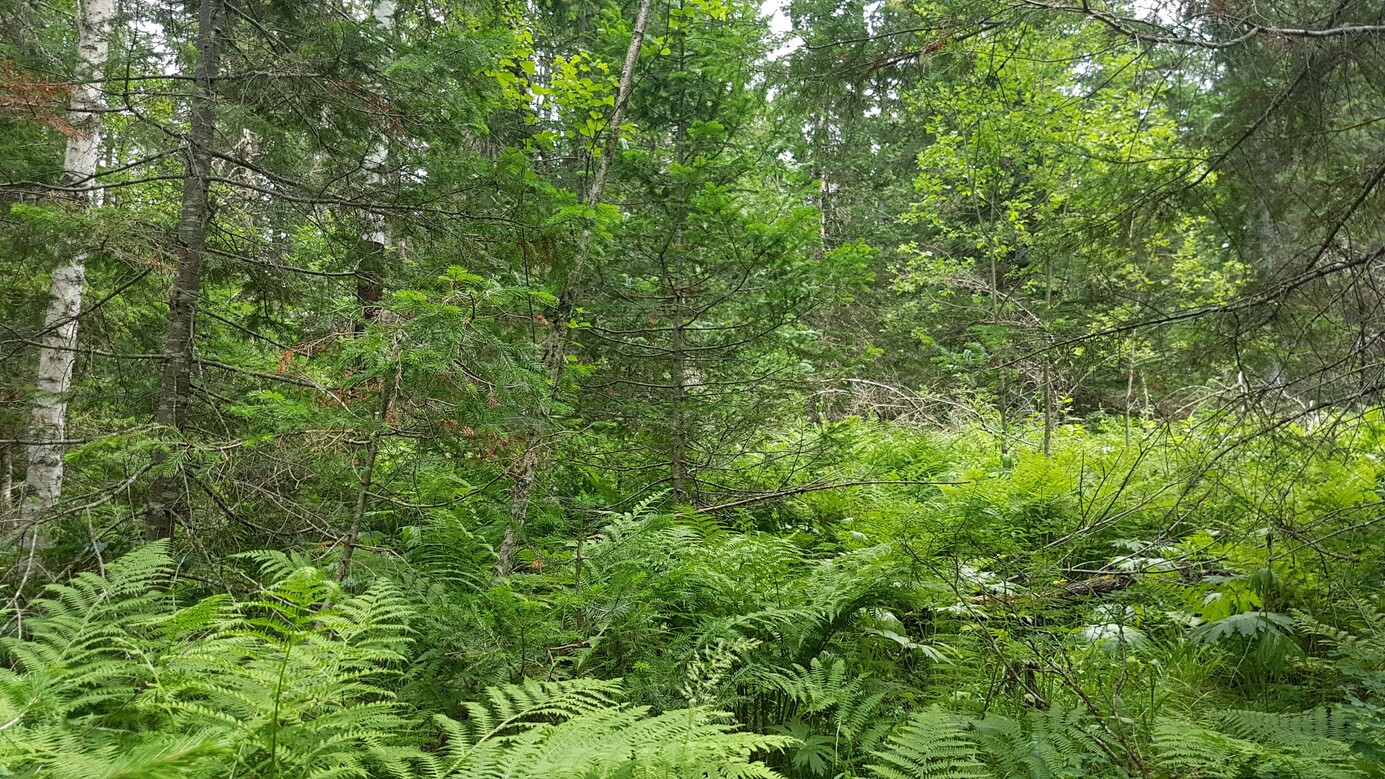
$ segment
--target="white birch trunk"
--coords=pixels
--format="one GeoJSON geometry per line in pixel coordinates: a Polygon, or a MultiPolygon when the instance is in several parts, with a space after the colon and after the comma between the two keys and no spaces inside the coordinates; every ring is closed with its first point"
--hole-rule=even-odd
{"type": "MultiPolygon", "coordinates": [[[[31,413],[25,498],[21,507],[20,525],[31,528],[30,549],[43,546],[37,523],[40,516],[60,500],[63,477],[63,443],[66,433],[67,396],[73,370],[85,272],[86,254],[79,252],[52,273],[49,306],[45,317],[36,383],[36,392],[31,413]]],[[[67,140],[64,164],[67,181],[79,189],[76,196],[83,208],[93,205],[98,192],[93,185],[100,153],[102,95],[99,80],[107,60],[111,25],[115,14],[115,0],[86,0],[78,21],[77,86],[73,90],[68,121],[77,132],[67,140]]]]}
{"type": "Polygon", "coordinates": [[[112,24],[115,14],[115,0],[86,0],[79,23],[78,57],[76,77],[79,82],[73,92],[68,121],[78,132],[68,139],[65,154],[65,169],[70,181],[75,185],[84,187],[83,196],[89,202],[97,190],[92,186],[100,155],[103,101],[100,80],[107,61],[112,24]]]}

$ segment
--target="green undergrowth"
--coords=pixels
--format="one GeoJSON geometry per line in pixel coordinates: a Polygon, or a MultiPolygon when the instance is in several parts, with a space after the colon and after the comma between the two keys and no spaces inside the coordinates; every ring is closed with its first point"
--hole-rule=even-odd
{"type": "MultiPolygon", "coordinates": [[[[1325,432],[1290,429],[1238,442],[1214,424],[1063,426],[1046,456],[1028,427],[1002,452],[986,429],[925,433],[852,420],[823,431],[824,481],[873,484],[811,491],[709,514],[670,505],[660,497],[571,518],[568,532],[530,538],[520,572],[497,580],[490,539],[468,511],[442,511],[361,553],[353,577],[338,583],[333,557],[260,552],[237,556],[213,572],[175,564],[165,543],[150,544],[51,587],[8,619],[0,678],[0,777],[469,777],[782,776],[798,779],[964,777],[1340,777],[1385,774],[1385,616],[1380,599],[1377,420],[1334,420],[1333,447],[1312,446],[1325,432]]],[[[745,463],[743,488],[767,490],[777,477],[772,466],[745,463]]]]}

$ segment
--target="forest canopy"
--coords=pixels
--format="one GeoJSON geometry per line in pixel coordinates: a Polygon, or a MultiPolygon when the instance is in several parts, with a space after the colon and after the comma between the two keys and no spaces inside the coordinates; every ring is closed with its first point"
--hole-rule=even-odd
{"type": "Polygon", "coordinates": [[[1385,774],[1385,6],[1358,0],[411,0],[0,0],[0,776],[19,779],[228,777],[894,779],[958,778],[1324,779],[1385,774]]]}

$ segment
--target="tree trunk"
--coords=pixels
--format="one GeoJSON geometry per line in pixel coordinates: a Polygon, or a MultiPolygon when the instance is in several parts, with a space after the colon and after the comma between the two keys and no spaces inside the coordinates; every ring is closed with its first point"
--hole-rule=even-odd
{"type": "Polygon", "coordinates": [[[26,495],[21,507],[20,523],[35,536],[34,543],[42,548],[37,522],[60,500],[64,469],[62,440],[66,437],[67,396],[75,362],[77,332],[85,273],[83,256],[79,253],[72,260],[55,269],[51,275],[50,301],[44,322],[43,345],[40,350],[35,396],[30,417],[26,495]]]}
{"type": "MultiPolygon", "coordinates": [[[[1056,421],[1056,411],[1054,407],[1055,396],[1053,385],[1052,352],[1043,354],[1042,371],[1044,422],[1042,452],[1045,457],[1052,457],[1052,442],[1056,421]]],[[[1051,316],[1053,306],[1052,257],[1045,258],[1045,307],[1051,316]]]]}
{"type": "MultiPolygon", "coordinates": [[[[672,426],[670,466],[671,495],[676,502],[689,501],[688,487],[686,409],[687,356],[685,341],[685,293],[690,285],[684,274],[684,229],[689,208],[685,182],[680,177],[676,189],[677,225],[673,241],[674,265],[670,290],[673,301],[673,329],[670,342],[671,356],[670,378],[672,385],[672,426]]],[[[680,167],[686,165],[687,125],[686,86],[679,89],[675,158],[680,167]]],[[[678,71],[686,70],[686,37],[679,36],[678,71]]]]}
{"type": "MultiPolygon", "coordinates": [[[[683,293],[681,288],[675,288],[675,319],[671,345],[673,362],[671,372],[673,388],[673,427],[671,461],[671,477],[672,497],[677,501],[689,501],[687,456],[686,369],[686,353],[684,339],[684,328],[683,293]]],[[[681,274],[676,283],[682,284],[681,274]]]]}
{"type": "Polygon", "coordinates": [[[1054,405],[1054,397],[1052,371],[1049,362],[1049,356],[1045,354],[1041,377],[1043,397],[1043,429],[1042,452],[1045,457],[1052,457],[1052,441],[1056,420],[1054,405]]]}
{"type": "Polygon", "coordinates": [[[351,525],[343,545],[343,550],[336,574],[336,580],[340,582],[345,580],[349,574],[354,553],[363,524],[369,495],[373,482],[374,471],[379,449],[379,432],[371,434],[366,450],[366,454],[358,480],[358,487],[351,525]]]}
{"type": "MultiPolygon", "coordinates": [[[[46,534],[40,529],[40,519],[60,500],[64,473],[63,440],[66,435],[67,400],[75,358],[85,272],[86,252],[79,251],[50,275],[50,302],[45,316],[36,379],[36,391],[30,417],[26,477],[26,496],[20,510],[20,526],[28,537],[20,536],[20,543],[35,551],[46,546],[46,534]]],[[[94,185],[101,142],[101,119],[102,95],[99,81],[108,57],[110,29],[115,13],[115,0],[87,0],[78,18],[78,56],[68,121],[76,132],[68,137],[64,160],[65,177],[77,189],[75,197],[83,210],[94,204],[96,193],[94,185]]],[[[8,453],[6,457],[6,483],[11,477],[8,453]]],[[[7,507],[10,501],[8,489],[3,499],[7,507]]]]}
{"type": "Polygon", "coordinates": [[[1133,413],[1134,386],[1135,376],[1135,348],[1133,338],[1130,345],[1130,355],[1127,376],[1127,385],[1125,399],[1125,445],[1129,445],[1131,438],[1131,417],[1133,413]]]}
{"type": "MultiPolygon", "coordinates": [[[[584,201],[589,206],[596,206],[602,198],[611,160],[616,151],[620,128],[631,91],[635,69],[645,35],[652,0],[641,0],[618,84],[618,90],[612,114],[608,122],[605,143],[584,201]]],[[[557,394],[566,360],[566,349],[568,342],[568,322],[573,311],[585,263],[590,253],[591,229],[583,229],[575,255],[566,275],[556,309],[550,319],[543,359],[552,395],[557,394]]],[[[541,434],[532,430],[525,438],[524,452],[516,464],[514,480],[510,492],[509,522],[502,541],[497,566],[497,575],[508,575],[512,570],[520,532],[524,525],[538,472],[543,463],[541,434]]]]}
{"type": "Polygon", "coordinates": [[[0,447],[0,527],[10,520],[10,516],[13,509],[13,462],[9,446],[0,447]]]}
{"type": "MultiPolygon", "coordinates": [[[[997,408],[999,416],[999,450],[1003,460],[1008,455],[1008,393],[1004,366],[996,354],[992,356],[997,366],[997,408]]],[[[1001,303],[997,262],[992,249],[990,261],[990,294],[992,298],[993,323],[999,333],[1001,324],[1001,303]]]]}
{"type": "MultiPolygon", "coordinates": [[[[358,262],[356,270],[356,286],[360,318],[357,333],[363,334],[368,323],[377,320],[382,311],[383,283],[388,248],[393,243],[387,219],[376,213],[366,212],[363,239],[369,250],[358,262]]],[[[352,518],[336,573],[337,582],[343,581],[348,577],[360,534],[363,528],[379,452],[381,431],[377,429],[370,434],[358,480],[358,486],[352,518]]],[[[377,134],[363,164],[368,182],[373,191],[385,182],[385,171],[389,156],[389,136],[384,130],[377,134]]],[[[382,379],[378,422],[381,427],[388,427],[388,417],[400,385],[399,344],[396,340],[391,349],[391,358],[394,362],[395,374],[388,387],[382,379]]],[[[392,0],[377,0],[372,10],[372,19],[387,34],[392,34],[396,24],[397,4],[392,0]]]]}
{"type": "MultiPolygon", "coordinates": [[[[194,360],[194,327],[203,271],[210,206],[209,191],[213,145],[217,117],[213,99],[219,64],[224,9],[222,0],[203,0],[200,11],[197,47],[199,58],[196,68],[186,151],[186,164],[177,238],[177,264],[168,320],[163,361],[163,374],[155,421],[168,430],[181,432],[185,424],[185,411],[191,400],[190,381],[194,360]]],[[[183,512],[183,481],[176,473],[162,473],[151,485],[146,514],[146,540],[171,538],[178,516],[183,512]]]]}
{"type": "MultiPolygon", "coordinates": [[[[361,317],[355,328],[357,335],[363,334],[368,323],[377,319],[382,310],[385,271],[387,264],[387,252],[393,241],[387,220],[379,213],[367,211],[363,215],[365,226],[361,239],[367,248],[365,255],[358,260],[355,271],[356,291],[361,317]]],[[[372,193],[379,190],[386,180],[389,157],[389,135],[384,129],[377,133],[362,165],[372,193]]],[[[397,4],[391,0],[378,0],[372,10],[372,19],[386,35],[392,35],[396,25],[397,4]]]]}

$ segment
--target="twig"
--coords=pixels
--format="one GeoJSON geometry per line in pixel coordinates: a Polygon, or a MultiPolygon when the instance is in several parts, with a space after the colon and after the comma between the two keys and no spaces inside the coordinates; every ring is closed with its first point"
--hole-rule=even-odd
{"type": "Polygon", "coordinates": [[[697,509],[700,513],[711,513],[760,502],[811,492],[862,486],[890,485],[905,486],[928,486],[963,485],[971,483],[966,481],[926,481],[904,480],[866,480],[840,483],[808,485],[747,498],[697,509]]]}

